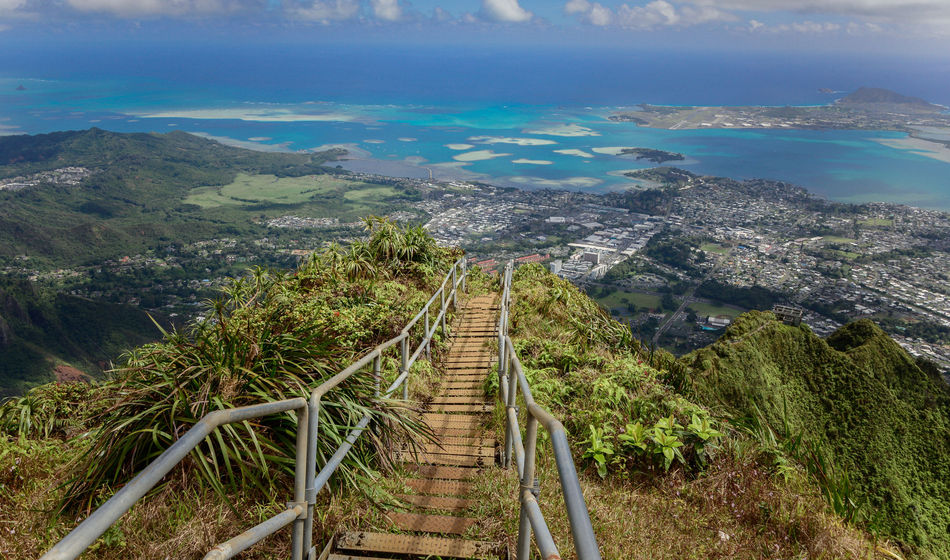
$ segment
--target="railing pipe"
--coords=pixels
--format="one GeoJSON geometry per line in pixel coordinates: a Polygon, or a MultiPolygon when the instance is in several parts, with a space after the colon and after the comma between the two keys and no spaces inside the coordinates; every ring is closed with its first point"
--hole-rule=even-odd
{"type": "Polygon", "coordinates": [[[560,560],[560,555],[551,533],[545,521],[536,497],[530,492],[524,491],[522,494],[522,501],[527,511],[532,530],[535,536],[535,540],[543,560],[560,560]]]}
{"type": "Polygon", "coordinates": [[[306,401],[300,397],[286,400],[231,409],[216,410],[206,415],[156,459],[44,555],[40,560],[63,560],[76,558],[110,527],[215,429],[219,426],[296,409],[306,405],[306,401]]]}
{"type": "Polygon", "coordinates": [[[306,508],[301,504],[292,507],[233,538],[216,546],[204,556],[202,560],[226,560],[232,558],[241,552],[293,522],[306,512],[306,508]]]}

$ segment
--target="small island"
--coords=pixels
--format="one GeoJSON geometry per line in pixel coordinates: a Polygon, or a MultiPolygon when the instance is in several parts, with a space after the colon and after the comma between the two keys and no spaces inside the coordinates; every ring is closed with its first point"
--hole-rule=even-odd
{"type": "MultiPolygon", "coordinates": [[[[674,130],[697,129],[805,129],[892,130],[912,133],[921,127],[950,128],[950,115],[945,107],[916,98],[879,88],[862,87],[827,105],[819,106],[739,106],[735,107],[711,106],[662,106],[641,104],[637,110],[618,111],[607,118],[615,122],[631,122],[644,127],[674,130]]],[[[829,90],[821,93],[837,93],[829,90]]]]}
{"type": "Polygon", "coordinates": [[[648,148],[623,148],[620,155],[635,155],[637,160],[647,160],[659,164],[669,161],[681,161],[686,158],[683,154],[654,149],[648,148]]]}
{"type": "Polygon", "coordinates": [[[27,89],[21,83],[16,89],[16,91],[24,91],[27,89]]]}

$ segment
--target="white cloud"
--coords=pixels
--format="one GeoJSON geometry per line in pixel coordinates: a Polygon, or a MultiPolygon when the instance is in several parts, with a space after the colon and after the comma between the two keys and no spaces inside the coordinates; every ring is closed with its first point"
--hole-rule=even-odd
{"type": "Polygon", "coordinates": [[[532,13],[522,8],[517,0],[482,0],[482,13],[489,19],[494,21],[503,22],[517,23],[529,21],[533,17],[532,13]]]}
{"type": "Polygon", "coordinates": [[[565,13],[577,15],[583,20],[597,26],[606,26],[611,24],[614,18],[614,14],[612,10],[597,2],[592,3],[586,0],[569,0],[564,8],[565,13]]]}
{"type": "MultiPolygon", "coordinates": [[[[196,14],[201,15],[236,11],[247,7],[247,3],[231,0],[68,0],[68,4],[73,8],[80,11],[108,13],[122,17],[140,17],[170,15],[175,16],[196,14]]],[[[0,0],[1,2],[10,0],[0,0]]]]}
{"type": "Polygon", "coordinates": [[[11,12],[25,5],[26,0],[0,0],[0,13],[7,12],[11,12]]]}
{"type": "Polygon", "coordinates": [[[851,18],[868,19],[878,22],[895,24],[928,22],[932,24],[950,24],[950,3],[946,0],[687,0],[694,5],[726,10],[758,12],[790,12],[802,14],[842,16],[851,18]]]}
{"type": "Polygon", "coordinates": [[[296,8],[292,13],[301,18],[327,24],[331,22],[351,19],[357,16],[359,11],[360,5],[359,0],[315,0],[310,6],[296,8]]]}
{"type": "Polygon", "coordinates": [[[631,6],[627,4],[621,5],[617,12],[618,23],[623,27],[633,29],[649,29],[673,26],[686,27],[705,23],[723,21],[734,21],[737,17],[711,6],[702,5],[677,7],[665,0],[654,0],[643,6],[631,6]]]}
{"type": "Polygon", "coordinates": [[[397,0],[371,0],[371,5],[375,16],[380,19],[388,21],[396,21],[402,18],[402,10],[397,0]]]}
{"type": "Polygon", "coordinates": [[[565,6],[564,9],[567,14],[576,14],[587,13],[591,8],[591,4],[586,0],[569,0],[565,6]]]}

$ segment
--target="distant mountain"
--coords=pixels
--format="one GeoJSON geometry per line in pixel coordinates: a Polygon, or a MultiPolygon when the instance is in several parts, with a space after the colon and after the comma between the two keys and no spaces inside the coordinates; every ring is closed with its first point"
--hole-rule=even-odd
{"type": "Polygon", "coordinates": [[[240,173],[269,174],[281,177],[325,174],[328,170],[321,165],[341,154],[334,151],[311,154],[257,152],[233,147],[182,132],[125,134],[93,128],[89,130],[0,137],[0,240],[0,260],[25,254],[35,258],[46,259],[58,266],[100,261],[142,251],[162,240],[185,242],[218,236],[251,227],[245,215],[241,220],[223,209],[209,212],[183,202],[194,187],[227,185],[240,173]],[[79,168],[74,180],[58,180],[72,168],[79,168]]]}
{"type": "Polygon", "coordinates": [[[788,430],[790,438],[800,435],[830,454],[836,464],[848,473],[851,484],[879,516],[875,523],[886,532],[944,559],[950,557],[950,434],[950,388],[926,362],[917,362],[870,320],[863,320],[844,326],[824,341],[804,326],[796,327],[781,324],[769,313],[752,312],[739,317],[718,342],[680,358],[690,369],[698,399],[736,417],[756,417],[779,433],[788,430]]]}
{"type": "Polygon", "coordinates": [[[126,350],[159,338],[161,334],[147,313],[135,307],[93,301],[42,289],[29,282],[3,281],[0,285],[0,397],[21,394],[32,386],[53,381],[73,381],[83,373],[94,378],[102,373],[126,350]]]}
{"type": "Polygon", "coordinates": [[[891,111],[895,110],[917,112],[936,112],[944,109],[940,106],[932,104],[921,98],[907,96],[882,88],[862,87],[836,102],[840,106],[875,111],[891,111]]]}

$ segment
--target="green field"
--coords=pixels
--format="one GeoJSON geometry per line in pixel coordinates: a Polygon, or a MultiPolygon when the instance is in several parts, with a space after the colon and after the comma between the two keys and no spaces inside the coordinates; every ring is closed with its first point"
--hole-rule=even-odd
{"type": "Polygon", "coordinates": [[[844,244],[848,244],[857,242],[857,240],[855,239],[836,236],[824,236],[822,240],[828,243],[844,244]]]}
{"type": "Polygon", "coordinates": [[[873,218],[871,219],[863,220],[858,222],[860,225],[872,227],[888,227],[893,225],[893,219],[885,219],[873,218]]]}
{"type": "Polygon", "coordinates": [[[620,309],[625,311],[628,304],[633,304],[640,308],[646,307],[653,309],[659,309],[661,297],[653,295],[626,291],[615,291],[606,296],[596,299],[597,303],[608,310],[613,309],[620,309]]]}
{"type": "Polygon", "coordinates": [[[378,197],[382,191],[391,195],[396,193],[391,187],[369,186],[363,183],[350,181],[329,175],[312,175],[300,177],[285,177],[279,178],[273,175],[251,175],[240,173],[231,184],[220,187],[212,186],[194,188],[183,202],[206,208],[225,206],[243,206],[263,204],[297,204],[306,202],[315,196],[329,194],[342,189],[346,189],[345,196],[347,200],[360,201],[364,198],[378,197]]]}
{"type": "Polygon", "coordinates": [[[351,183],[353,190],[345,191],[344,198],[348,201],[360,203],[371,202],[378,202],[398,194],[394,188],[386,186],[364,185],[361,183],[351,183]],[[358,188],[361,184],[364,188],[358,188]]]}
{"type": "Polygon", "coordinates": [[[721,306],[710,304],[695,302],[690,302],[687,307],[696,311],[697,315],[701,317],[706,316],[726,315],[734,319],[736,317],[742,312],[738,310],[730,307],[721,306]]]}
{"type": "Polygon", "coordinates": [[[700,249],[705,252],[720,254],[725,255],[730,253],[729,248],[724,247],[718,244],[712,243],[706,243],[701,245],[700,249]]]}

